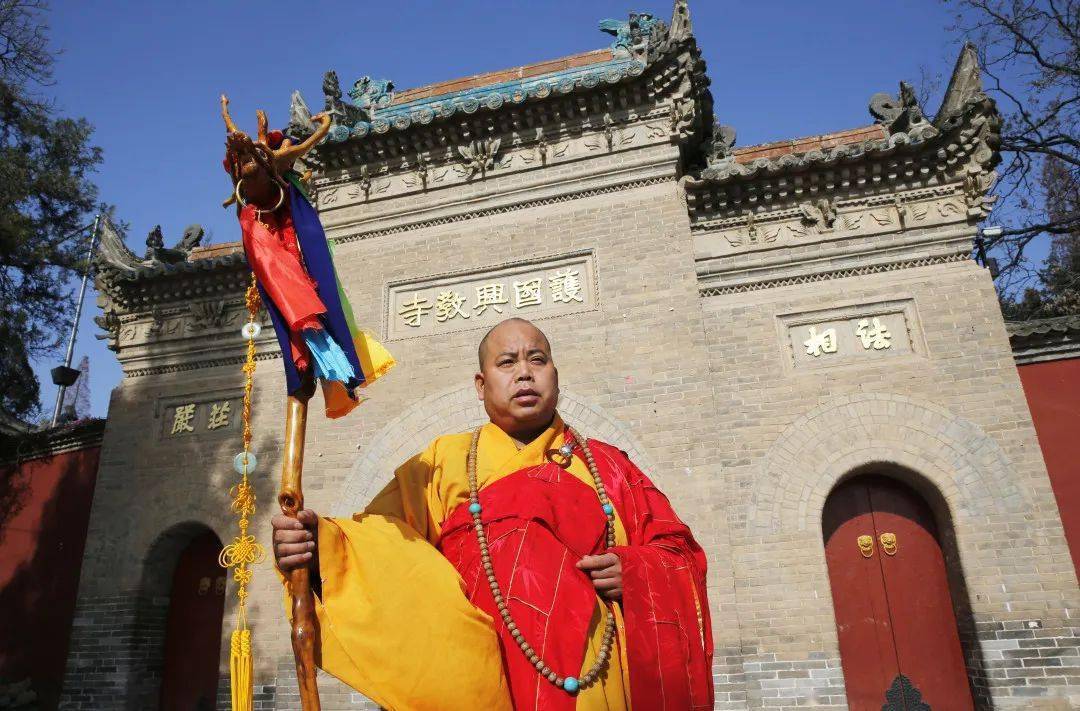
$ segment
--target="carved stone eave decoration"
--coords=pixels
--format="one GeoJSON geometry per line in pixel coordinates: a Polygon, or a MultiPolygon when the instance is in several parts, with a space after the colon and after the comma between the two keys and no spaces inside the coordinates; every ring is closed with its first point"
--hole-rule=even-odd
{"type": "Polygon", "coordinates": [[[502,142],[500,138],[486,138],[473,141],[469,144],[457,147],[457,151],[463,160],[463,164],[456,169],[469,181],[478,174],[482,178],[486,177],[487,171],[493,168],[502,142]]]}
{"type": "Polygon", "coordinates": [[[151,230],[146,241],[147,250],[144,258],[140,259],[126,245],[121,234],[116,230],[109,219],[101,219],[99,227],[99,245],[94,257],[94,266],[100,275],[104,273],[122,278],[150,272],[186,261],[192,250],[200,245],[205,232],[200,225],[194,224],[187,227],[183,235],[174,247],[166,249],[160,225],[151,230]]]}
{"type": "Polygon", "coordinates": [[[878,123],[884,126],[889,134],[910,132],[914,128],[928,123],[918,103],[914,88],[908,83],[901,80],[899,94],[895,97],[884,92],[873,95],[870,100],[869,111],[878,123]]]}
{"type": "MultiPolygon", "coordinates": [[[[574,119],[639,110],[642,105],[670,105],[674,139],[696,150],[695,139],[706,132],[712,120],[712,99],[703,59],[693,36],[686,0],[675,0],[671,24],[641,14],[626,25],[634,24],[631,53],[605,53],[606,59],[590,59],[558,71],[449,92],[427,95],[379,93],[362,108],[354,87],[353,105],[341,104],[341,90],[335,74],[324,83],[327,105],[333,107],[334,125],[324,143],[311,156],[317,172],[325,176],[360,165],[404,158],[421,149],[431,153],[441,147],[461,145],[488,135],[505,139],[552,125],[568,125],[574,119]]],[[[301,95],[293,93],[289,134],[300,138],[312,131],[311,113],[301,95]]],[[[540,156],[547,150],[541,145],[538,149],[540,156]]],[[[552,145],[554,136],[543,137],[552,145]]]]}
{"type": "Polygon", "coordinates": [[[228,320],[226,304],[225,300],[221,300],[195,302],[190,305],[190,317],[186,324],[187,331],[203,331],[224,326],[228,320]]]}
{"type": "Polygon", "coordinates": [[[727,213],[694,223],[692,229],[697,245],[698,260],[720,259],[738,253],[776,248],[800,248],[819,243],[870,239],[878,235],[889,234],[900,236],[909,231],[917,231],[925,235],[928,228],[938,229],[966,221],[965,202],[962,186],[954,182],[950,184],[847,198],[822,197],[774,206],[770,209],[747,210],[733,207],[727,213]]]}
{"type": "Polygon", "coordinates": [[[837,218],[837,211],[834,201],[828,198],[820,198],[814,201],[801,202],[798,207],[802,215],[803,222],[817,231],[822,232],[832,231],[837,218]]]}
{"type": "MultiPolygon", "coordinates": [[[[243,251],[237,243],[234,250],[212,257],[195,257],[191,253],[185,261],[170,263],[151,260],[139,260],[127,249],[119,235],[109,226],[102,230],[101,248],[95,258],[95,286],[99,292],[99,305],[120,314],[149,309],[155,305],[190,300],[212,294],[243,294],[250,274],[243,251]]],[[[108,331],[108,326],[98,323],[108,331]]]]}
{"type": "Polygon", "coordinates": [[[93,317],[95,324],[105,332],[94,335],[97,340],[106,340],[108,349],[115,352],[119,351],[119,339],[121,326],[119,317],[114,309],[109,308],[104,311],[102,315],[93,317]]]}
{"type": "Polygon", "coordinates": [[[985,196],[996,180],[992,170],[1000,161],[999,149],[1001,120],[994,103],[982,89],[977,58],[973,46],[965,45],[935,120],[926,122],[908,86],[902,85],[901,98],[877,96],[874,109],[885,129],[882,137],[771,158],[762,157],[740,163],[738,150],[725,155],[723,143],[717,147],[715,138],[709,153],[715,156],[697,176],[691,175],[684,179],[692,221],[707,219],[731,199],[734,209],[744,200],[767,202],[792,194],[792,184],[808,191],[820,181],[835,183],[843,170],[844,180],[855,181],[872,178],[874,182],[908,182],[913,185],[927,175],[941,175],[964,181],[968,215],[973,221],[984,217],[995,198],[985,196]]]}

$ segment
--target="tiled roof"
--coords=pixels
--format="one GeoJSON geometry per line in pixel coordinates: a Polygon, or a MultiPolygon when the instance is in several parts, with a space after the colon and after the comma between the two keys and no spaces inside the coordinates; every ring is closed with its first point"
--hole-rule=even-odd
{"type": "Polygon", "coordinates": [[[724,181],[731,178],[744,178],[781,173],[816,166],[824,166],[847,162],[856,162],[868,157],[884,157],[907,147],[915,149],[941,134],[927,122],[908,131],[888,134],[882,126],[869,126],[828,134],[754,146],[733,151],[730,158],[708,167],[701,172],[701,178],[711,181],[724,181]]]}
{"type": "Polygon", "coordinates": [[[192,250],[189,255],[189,261],[193,261],[218,258],[237,253],[242,251],[241,241],[233,241],[202,247],[198,247],[192,250]]]}
{"type": "Polygon", "coordinates": [[[1016,322],[1005,322],[1015,362],[1021,366],[1034,363],[1060,360],[1080,357],[1080,314],[1016,322]]]}
{"type": "Polygon", "coordinates": [[[883,139],[888,137],[884,127],[879,124],[871,125],[814,136],[791,139],[738,148],[733,151],[735,161],[742,164],[750,163],[757,159],[774,159],[785,155],[807,153],[815,150],[820,151],[834,148],[838,146],[861,143],[866,141],[883,139]]]}
{"type": "Polygon", "coordinates": [[[514,81],[519,81],[612,60],[613,56],[610,49],[602,49],[577,54],[558,59],[544,61],[522,66],[435,83],[402,91],[395,94],[392,107],[463,91],[514,81]]]}
{"type": "Polygon", "coordinates": [[[1071,331],[1080,335],[1080,314],[1022,321],[1008,321],[1006,325],[1010,340],[1017,340],[1036,335],[1047,335],[1053,333],[1067,333],[1071,331]]]}

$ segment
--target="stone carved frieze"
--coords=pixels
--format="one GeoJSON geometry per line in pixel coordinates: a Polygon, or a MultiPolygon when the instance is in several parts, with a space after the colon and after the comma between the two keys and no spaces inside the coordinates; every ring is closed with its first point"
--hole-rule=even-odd
{"type": "Polygon", "coordinates": [[[214,328],[220,328],[236,320],[240,312],[234,311],[230,314],[224,300],[195,302],[190,305],[190,315],[186,323],[187,331],[203,331],[214,328]]]}
{"type": "Polygon", "coordinates": [[[804,223],[820,232],[828,232],[833,230],[838,215],[834,201],[826,197],[811,201],[800,203],[799,207],[804,223]]]}
{"type": "Polygon", "coordinates": [[[586,139],[584,145],[591,151],[599,150],[606,147],[608,152],[627,145],[635,139],[633,133],[616,128],[613,120],[610,114],[604,114],[602,121],[602,130],[597,134],[586,139]]]}
{"type": "MultiPolygon", "coordinates": [[[[427,189],[431,170],[427,161],[423,155],[419,153],[415,157],[415,161],[411,169],[412,173],[406,172],[402,179],[405,186],[411,188],[419,187],[422,191],[427,189]]],[[[409,171],[410,167],[407,161],[402,163],[401,170],[409,171]]]]}
{"type": "Polygon", "coordinates": [[[164,330],[166,320],[163,312],[160,307],[154,306],[150,313],[150,322],[147,328],[147,335],[151,338],[156,338],[160,336],[164,330]]]}
{"type": "Polygon", "coordinates": [[[993,170],[984,170],[981,166],[970,165],[964,177],[964,195],[968,217],[977,220],[985,218],[989,213],[998,196],[990,194],[996,185],[998,178],[997,172],[993,170]]]}
{"type": "Polygon", "coordinates": [[[765,214],[749,212],[741,216],[694,227],[700,243],[707,243],[706,251],[714,255],[812,243],[829,240],[908,230],[966,221],[968,213],[964,194],[954,191],[945,196],[922,195],[906,196],[886,196],[846,205],[824,198],[803,202],[795,208],[765,214]]]}
{"type": "MultiPolygon", "coordinates": [[[[370,169],[367,165],[363,165],[360,169],[357,181],[350,186],[345,190],[346,196],[354,200],[362,197],[363,201],[369,200],[372,195],[377,195],[386,191],[390,185],[390,180],[385,178],[377,178],[373,176],[370,169]]],[[[383,170],[385,173],[385,166],[383,170]]]]}
{"type": "Polygon", "coordinates": [[[97,340],[106,340],[108,349],[115,352],[119,350],[119,341],[121,329],[121,325],[119,317],[114,309],[106,309],[101,316],[95,316],[94,321],[97,326],[102,329],[105,333],[94,334],[97,340]]]}
{"type": "Polygon", "coordinates": [[[528,138],[515,134],[510,138],[493,137],[450,148],[445,152],[433,151],[398,162],[362,166],[349,172],[345,171],[331,179],[317,179],[319,209],[344,207],[369,201],[377,195],[382,199],[429,190],[435,186],[446,187],[488,178],[493,174],[547,167],[561,161],[597,156],[668,138],[667,128],[650,116],[629,115],[618,120],[608,112],[590,128],[586,125],[575,132],[560,134],[561,140],[556,140],[539,127],[528,138]]]}
{"type": "MultiPolygon", "coordinates": [[[[164,307],[156,306],[145,312],[120,316],[113,310],[105,310],[105,315],[95,318],[96,323],[106,332],[96,335],[101,340],[108,340],[110,349],[118,352],[122,349],[190,338],[204,338],[209,335],[236,332],[246,315],[246,310],[241,302],[220,299],[194,302],[184,307],[164,307]]],[[[270,326],[268,315],[263,309],[259,317],[261,326],[270,326]]]]}
{"type": "Polygon", "coordinates": [[[496,137],[476,140],[466,145],[457,147],[457,151],[463,160],[463,164],[454,169],[468,181],[479,175],[483,180],[489,170],[495,168],[495,161],[503,139],[496,137]]]}
{"type": "Polygon", "coordinates": [[[677,100],[670,105],[669,110],[669,129],[671,134],[686,137],[690,132],[695,116],[695,105],[693,100],[689,99],[677,100]]]}

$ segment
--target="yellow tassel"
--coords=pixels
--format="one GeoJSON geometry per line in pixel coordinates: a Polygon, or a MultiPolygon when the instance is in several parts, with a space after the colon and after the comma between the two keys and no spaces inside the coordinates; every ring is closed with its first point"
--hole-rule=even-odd
{"type": "MultiPolygon", "coordinates": [[[[238,535],[231,544],[222,549],[218,560],[221,566],[233,570],[233,578],[237,585],[237,627],[231,634],[230,657],[230,672],[232,711],[253,711],[253,663],[250,631],[247,626],[246,603],[249,594],[247,589],[252,577],[252,567],[262,562],[266,552],[255,540],[255,536],[248,533],[249,519],[255,512],[255,495],[248,476],[248,465],[254,461],[248,458],[252,436],[251,427],[251,405],[254,373],[256,365],[256,349],[253,335],[248,335],[247,356],[242,370],[245,377],[242,417],[243,421],[243,469],[240,482],[230,490],[233,511],[238,514],[238,535]]],[[[249,315],[249,324],[255,324],[260,306],[254,274],[245,299],[249,315]]]]}
{"type": "Polygon", "coordinates": [[[230,671],[231,675],[232,711],[253,711],[253,661],[251,653],[250,629],[234,630],[231,639],[230,671]]]}

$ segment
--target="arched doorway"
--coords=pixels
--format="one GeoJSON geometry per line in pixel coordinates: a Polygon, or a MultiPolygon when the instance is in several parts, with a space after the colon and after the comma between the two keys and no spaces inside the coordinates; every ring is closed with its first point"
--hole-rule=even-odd
{"type": "Polygon", "coordinates": [[[892,479],[863,474],[840,485],[829,495],[823,511],[822,526],[849,709],[853,711],[925,711],[941,709],[960,711],[974,708],[968,681],[937,525],[927,503],[912,489],[892,479]]]}
{"type": "Polygon", "coordinates": [[[222,548],[221,542],[213,532],[207,530],[195,537],[179,555],[173,577],[167,618],[160,706],[161,711],[198,711],[214,709],[218,682],[220,648],[226,581],[226,571],[218,565],[218,557],[222,548]]]}

